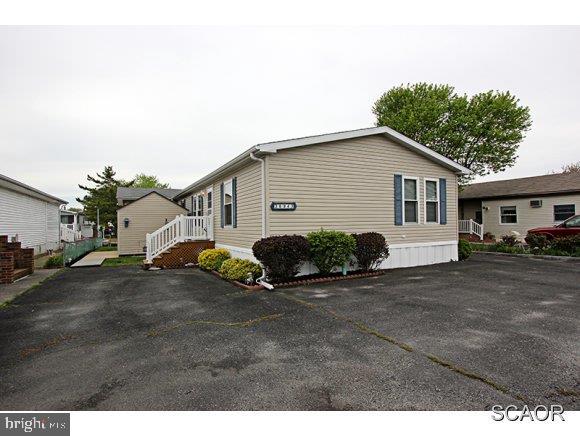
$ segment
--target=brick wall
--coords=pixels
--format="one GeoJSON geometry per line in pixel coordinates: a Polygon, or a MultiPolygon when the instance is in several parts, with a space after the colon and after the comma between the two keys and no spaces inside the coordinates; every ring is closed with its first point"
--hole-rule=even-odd
{"type": "Polygon", "coordinates": [[[17,272],[19,278],[29,274],[32,274],[34,269],[34,249],[30,248],[21,248],[21,242],[8,242],[8,235],[0,235],[0,284],[8,284],[14,282],[17,272]]]}

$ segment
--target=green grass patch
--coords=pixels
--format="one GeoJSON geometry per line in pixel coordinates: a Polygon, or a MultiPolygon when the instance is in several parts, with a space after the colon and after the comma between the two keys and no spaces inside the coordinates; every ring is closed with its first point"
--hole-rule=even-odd
{"type": "Polygon", "coordinates": [[[138,265],[142,265],[145,258],[144,256],[124,256],[122,257],[106,259],[101,266],[115,266],[138,265]]]}
{"type": "Polygon", "coordinates": [[[105,251],[115,251],[117,250],[117,246],[113,246],[109,245],[107,246],[102,246],[96,249],[95,251],[100,251],[98,252],[105,251]]]}

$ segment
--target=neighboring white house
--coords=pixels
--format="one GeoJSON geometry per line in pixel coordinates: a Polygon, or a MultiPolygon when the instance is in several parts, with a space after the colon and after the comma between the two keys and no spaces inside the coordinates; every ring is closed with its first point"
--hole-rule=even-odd
{"type": "Polygon", "coordinates": [[[20,182],[0,174],[0,235],[8,235],[9,239],[17,238],[22,244],[22,248],[34,248],[36,255],[60,247],[60,206],[68,202],[20,182]]]}
{"type": "Polygon", "coordinates": [[[472,220],[482,225],[484,233],[492,234],[496,239],[514,232],[518,233],[520,240],[524,238],[529,230],[536,227],[549,227],[554,226],[575,215],[580,213],[580,173],[561,173],[472,184],[463,189],[459,195],[459,211],[461,220],[472,220]]]}
{"type": "Polygon", "coordinates": [[[81,239],[93,237],[93,231],[94,223],[88,220],[86,216],[83,212],[79,212],[67,210],[60,210],[61,228],[61,238],[63,241],[70,242],[81,239]]]}

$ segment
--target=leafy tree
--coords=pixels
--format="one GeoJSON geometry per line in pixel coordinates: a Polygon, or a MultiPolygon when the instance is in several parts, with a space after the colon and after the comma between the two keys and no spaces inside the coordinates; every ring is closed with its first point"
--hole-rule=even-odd
{"type": "Polygon", "coordinates": [[[562,173],[580,173],[580,161],[577,162],[564,165],[561,167],[562,173]]]}
{"type": "Polygon", "coordinates": [[[146,188],[169,188],[169,184],[160,182],[157,176],[151,175],[147,175],[143,173],[135,175],[133,182],[133,187],[146,188]]]}
{"type": "Polygon", "coordinates": [[[116,173],[111,166],[105,166],[103,173],[97,173],[95,177],[87,174],[87,180],[95,185],[94,187],[83,186],[79,184],[78,187],[88,193],[81,199],[79,198],[75,199],[84,206],[84,210],[89,220],[95,222],[97,221],[97,209],[99,209],[100,224],[112,223],[117,229],[117,204],[116,195],[117,187],[121,186],[125,187],[134,185],[132,181],[128,182],[115,178],[116,173]]]}
{"type": "Polygon", "coordinates": [[[421,83],[411,85],[394,87],[382,95],[374,104],[373,111],[377,118],[376,125],[389,127],[457,162],[481,176],[505,170],[515,164],[518,148],[531,126],[531,119],[528,107],[520,105],[518,99],[508,92],[489,91],[470,96],[457,94],[452,86],[421,83]]]}

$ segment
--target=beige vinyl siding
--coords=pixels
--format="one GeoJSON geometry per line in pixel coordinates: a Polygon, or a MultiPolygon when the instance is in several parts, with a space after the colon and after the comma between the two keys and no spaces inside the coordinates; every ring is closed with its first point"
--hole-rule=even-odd
{"type": "Polygon", "coordinates": [[[172,220],[178,215],[187,213],[187,211],[171,201],[156,193],[152,193],[138,200],[133,202],[117,211],[118,227],[118,250],[120,255],[139,254],[143,254],[143,248],[146,243],[146,234],[153,232],[172,220]],[[129,227],[125,229],[124,224],[125,217],[129,219],[129,227]]]}
{"type": "Polygon", "coordinates": [[[476,212],[481,210],[481,200],[462,200],[460,206],[460,211],[461,215],[460,219],[467,220],[471,219],[474,220],[476,219],[476,212]]]}
{"type": "Polygon", "coordinates": [[[213,182],[214,208],[214,237],[216,244],[221,244],[250,249],[255,241],[261,238],[261,170],[259,162],[255,162],[250,164],[223,177],[213,182]],[[220,184],[237,176],[237,227],[221,228],[221,203],[220,184]]]}
{"type": "Polygon", "coordinates": [[[527,230],[537,227],[554,226],[562,221],[554,222],[554,205],[574,204],[576,209],[576,214],[580,214],[580,194],[573,195],[550,196],[492,200],[482,200],[482,206],[488,208],[483,210],[483,220],[484,232],[490,232],[498,239],[502,236],[508,234],[512,231],[517,231],[523,238],[527,234],[527,230]],[[517,210],[517,224],[500,224],[500,206],[516,206],[517,210]],[[542,200],[542,206],[539,208],[530,208],[530,200],[542,200]]]}
{"type": "Polygon", "coordinates": [[[290,212],[273,212],[268,209],[268,235],[303,234],[322,228],[354,232],[376,231],[385,235],[391,244],[400,244],[457,240],[457,178],[452,171],[382,136],[367,137],[340,141],[331,143],[281,150],[267,158],[269,171],[267,201],[296,201],[298,210],[290,212]],[[394,225],[394,173],[419,178],[419,224],[407,224],[400,226],[394,225]],[[447,224],[424,224],[425,207],[424,200],[424,178],[445,178],[447,182],[447,224]]]}

